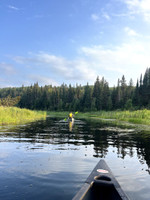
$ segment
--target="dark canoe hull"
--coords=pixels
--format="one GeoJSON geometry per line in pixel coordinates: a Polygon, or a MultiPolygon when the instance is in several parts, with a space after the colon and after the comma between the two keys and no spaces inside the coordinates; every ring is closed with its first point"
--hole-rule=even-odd
{"type": "Polygon", "coordinates": [[[128,198],[113,175],[111,171],[104,160],[100,160],[92,172],[87,179],[84,185],[83,186],[73,199],[74,200],[129,200],[128,198]],[[106,171],[99,170],[97,169],[102,169],[106,171]],[[100,171],[102,172],[97,172],[100,171]]]}

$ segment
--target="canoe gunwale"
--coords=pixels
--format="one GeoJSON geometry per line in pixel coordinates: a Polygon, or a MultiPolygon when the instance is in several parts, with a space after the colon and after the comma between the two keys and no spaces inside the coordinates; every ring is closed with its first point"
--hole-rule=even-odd
{"type": "MultiPolygon", "coordinates": [[[[99,176],[99,175],[108,177],[111,181],[110,180],[110,184],[112,183],[114,188],[120,197],[121,200],[129,200],[129,199],[124,192],[115,178],[110,169],[106,163],[102,158],[95,167],[89,176],[86,180],[84,184],[79,191],[74,197],[72,200],[83,200],[87,198],[84,198],[90,189],[94,186],[95,178],[99,176]],[[103,169],[108,171],[107,175],[106,173],[99,173],[97,170],[99,169],[103,169]]],[[[107,182],[106,185],[107,187],[107,182]]],[[[105,184],[105,181],[104,182],[105,184]]],[[[108,186],[109,188],[109,185],[108,186]]]]}

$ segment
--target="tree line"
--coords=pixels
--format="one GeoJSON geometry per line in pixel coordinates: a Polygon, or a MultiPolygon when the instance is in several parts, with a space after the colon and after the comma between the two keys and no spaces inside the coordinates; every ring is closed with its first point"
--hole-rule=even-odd
{"type": "Polygon", "coordinates": [[[20,96],[18,96],[14,97],[14,98],[9,95],[7,97],[1,98],[0,99],[0,106],[5,106],[9,107],[14,106],[18,104],[20,100],[20,96]]]}
{"type": "Polygon", "coordinates": [[[76,86],[72,86],[71,83],[68,87],[64,82],[61,86],[56,87],[51,85],[39,86],[37,82],[33,85],[27,87],[1,88],[0,91],[0,105],[6,106],[15,105],[22,108],[34,109],[39,110],[62,111],[87,111],[114,110],[119,109],[123,110],[128,109],[133,109],[150,108],[150,68],[147,68],[143,78],[142,74],[139,81],[138,79],[135,87],[131,78],[130,82],[127,84],[124,74],[121,79],[118,79],[117,85],[112,88],[109,87],[109,84],[104,77],[100,80],[98,76],[95,82],[92,86],[87,83],[87,85],[83,86],[76,84],[76,86]]]}

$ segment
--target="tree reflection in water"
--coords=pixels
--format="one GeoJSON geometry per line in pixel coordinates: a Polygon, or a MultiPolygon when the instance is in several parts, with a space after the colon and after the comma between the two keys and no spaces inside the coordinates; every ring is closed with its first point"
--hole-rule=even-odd
{"type": "Polygon", "coordinates": [[[71,130],[67,122],[64,121],[57,118],[46,118],[48,120],[35,122],[25,126],[21,126],[15,127],[5,131],[0,135],[0,139],[4,137],[10,141],[17,140],[19,142],[27,141],[34,144],[38,143],[45,144],[71,144],[81,146],[93,145],[93,149],[95,153],[92,155],[95,157],[105,158],[109,150],[109,147],[113,147],[117,149],[117,156],[123,159],[127,156],[133,157],[136,150],[137,157],[141,163],[147,162],[146,163],[150,168],[150,132],[142,131],[137,133],[136,131],[130,131],[126,128],[119,129],[112,126],[109,129],[108,125],[99,122],[87,121],[75,120],[73,127],[71,125],[71,130]]]}

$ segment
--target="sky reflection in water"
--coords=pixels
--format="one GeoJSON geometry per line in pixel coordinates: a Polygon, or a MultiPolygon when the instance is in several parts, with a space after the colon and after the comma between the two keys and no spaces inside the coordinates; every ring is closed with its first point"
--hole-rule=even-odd
{"type": "Polygon", "coordinates": [[[148,133],[142,132],[136,133],[133,129],[127,129],[112,127],[114,126],[109,127],[99,122],[76,120],[71,130],[69,131],[68,123],[58,119],[53,119],[47,118],[47,120],[37,122],[24,126],[20,126],[2,129],[0,133],[0,175],[1,179],[0,184],[0,199],[10,200],[11,199],[64,199],[71,199],[79,189],[100,158],[104,158],[124,190],[131,199],[148,200],[150,196],[150,178],[149,174],[150,160],[150,137],[148,133]]]}

